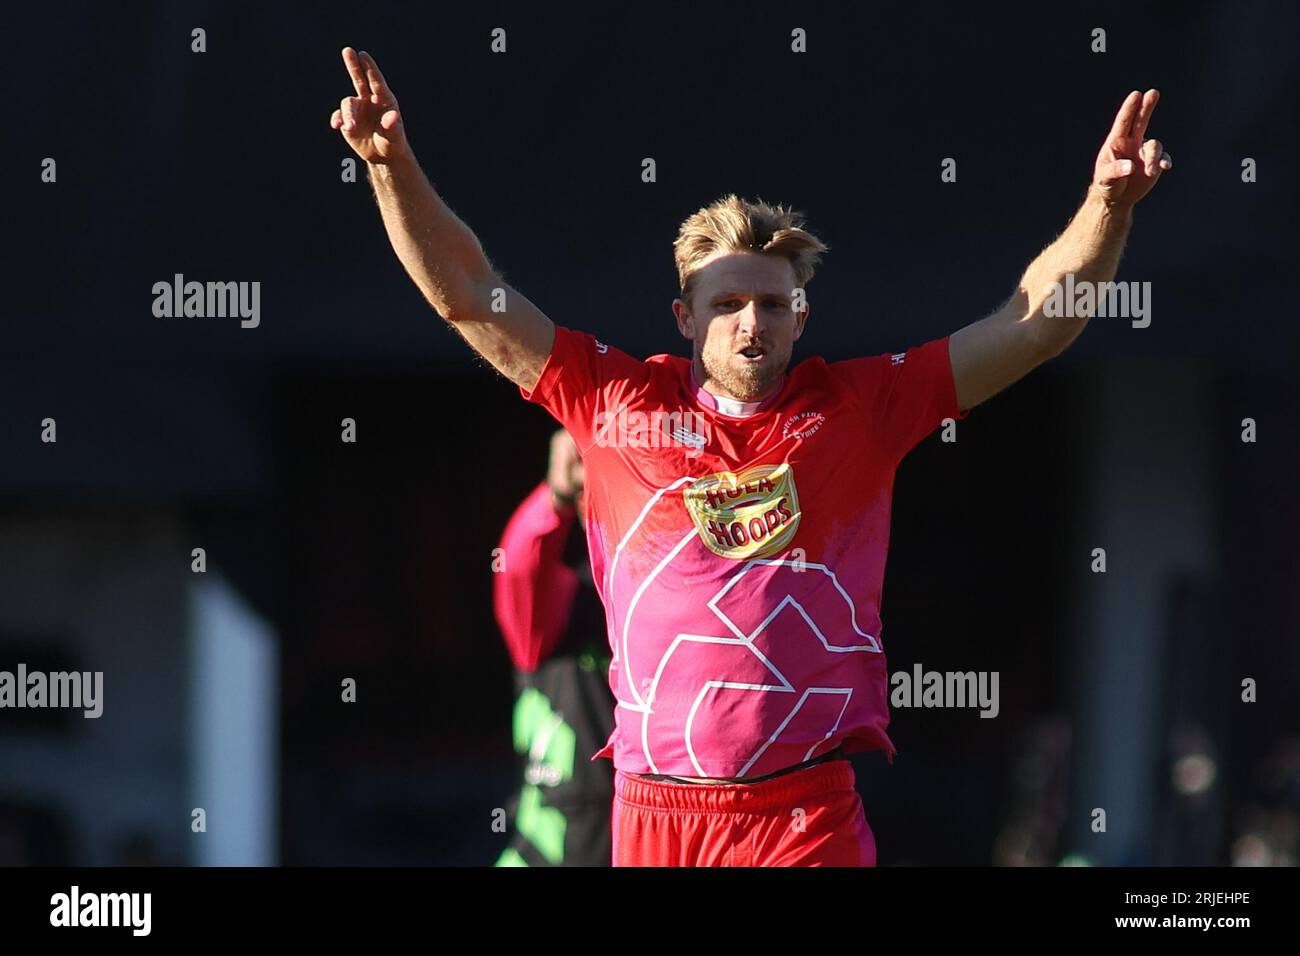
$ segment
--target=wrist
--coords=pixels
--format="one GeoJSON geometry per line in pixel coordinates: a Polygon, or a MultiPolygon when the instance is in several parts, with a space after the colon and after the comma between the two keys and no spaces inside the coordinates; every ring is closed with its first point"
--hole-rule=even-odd
{"type": "Polygon", "coordinates": [[[1090,184],[1085,202],[1103,215],[1114,218],[1127,218],[1131,216],[1133,206],[1129,203],[1125,203],[1110,196],[1107,190],[1095,184],[1090,184]]]}
{"type": "Polygon", "coordinates": [[[393,176],[418,167],[413,153],[408,149],[403,148],[390,156],[366,161],[367,168],[371,176],[376,176],[389,178],[393,176]]]}

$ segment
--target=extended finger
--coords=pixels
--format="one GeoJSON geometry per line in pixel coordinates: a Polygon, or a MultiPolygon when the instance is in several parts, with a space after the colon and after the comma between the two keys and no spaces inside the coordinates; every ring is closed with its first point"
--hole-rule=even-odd
{"type": "Polygon", "coordinates": [[[1108,142],[1124,138],[1128,136],[1138,112],[1143,97],[1139,91],[1132,91],[1124,100],[1117,114],[1108,137],[1108,142]]]}
{"type": "Polygon", "coordinates": [[[1150,89],[1142,96],[1140,109],[1135,120],[1132,136],[1135,140],[1140,142],[1145,135],[1150,118],[1159,100],[1159,91],[1155,89],[1150,89]]]}
{"type": "Polygon", "coordinates": [[[372,102],[379,103],[391,102],[393,98],[392,92],[387,83],[375,60],[365,51],[361,51],[359,55],[361,64],[365,71],[367,80],[372,94],[372,102]]]}
{"type": "Polygon", "coordinates": [[[356,51],[350,47],[345,47],[342,52],[343,60],[353,82],[355,90],[358,96],[368,99],[371,93],[370,87],[363,68],[356,51]]]}

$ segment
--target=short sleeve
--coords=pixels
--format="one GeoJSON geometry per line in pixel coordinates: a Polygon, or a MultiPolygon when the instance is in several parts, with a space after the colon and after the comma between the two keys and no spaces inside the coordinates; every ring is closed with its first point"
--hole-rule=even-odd
{"type": "Polygon", "coordinates": [[[530,392],[520,388],[521,397],[546,409],[574,439],[583,455],[595,442],[595,424],[602,412],[615,410],[644,387],[650,376],[648,364],[598,340],[588,334],[557,325],[555,341],[538,381],[530,392]]]}
{"type": "Polygon", "coordinates": [[[947,336],[903,352],[830,363],[830,371],[857,399],[886,454],[897,462],[946,419],[962,419],[966,414],[958,408],[947,336]]]}

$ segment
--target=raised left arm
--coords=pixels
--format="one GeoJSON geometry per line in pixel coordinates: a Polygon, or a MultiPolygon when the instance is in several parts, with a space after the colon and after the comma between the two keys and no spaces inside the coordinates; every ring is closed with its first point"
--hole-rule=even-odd
{"type": "Polygon", "coordinates": [[[1082,331],[1088,316],[1045,316],[1043,307],[1054,285],[1072,273],[1075,284],[1107,282],[1114,277],[1131,223],[1133,205],[1150,191],[1162,173],[1172,167],[1172,160],[1159,141],[1142,139],[1160,94],[1150,89],[1144,95],[1134,90],[1125,100],[1098,155],[1086,199],[1063,233],[1028,266],[1013,297],[997,312],[952,334],[948,343],[959,408],[972,408],[1015,382],[1043,362],[1064,350],[1082,331]]]}

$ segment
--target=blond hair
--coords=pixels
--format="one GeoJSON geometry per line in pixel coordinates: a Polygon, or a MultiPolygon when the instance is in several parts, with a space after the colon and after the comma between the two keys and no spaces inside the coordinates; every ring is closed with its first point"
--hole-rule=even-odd
{"type": "Polygon", "coordinates": [[[751,251],[782,256],[791,262],[797,286],[802,288],[810,281],[821,256],[828,248],[820,239],[804,229],[802,214],[784,206],[773,206],[762,201],[751,202],[730,194],[695,212],[683,222],[673,246],[682,298],[689,298],[692,277],[702,262],[718,251],[735,252],[751,251]]]}

